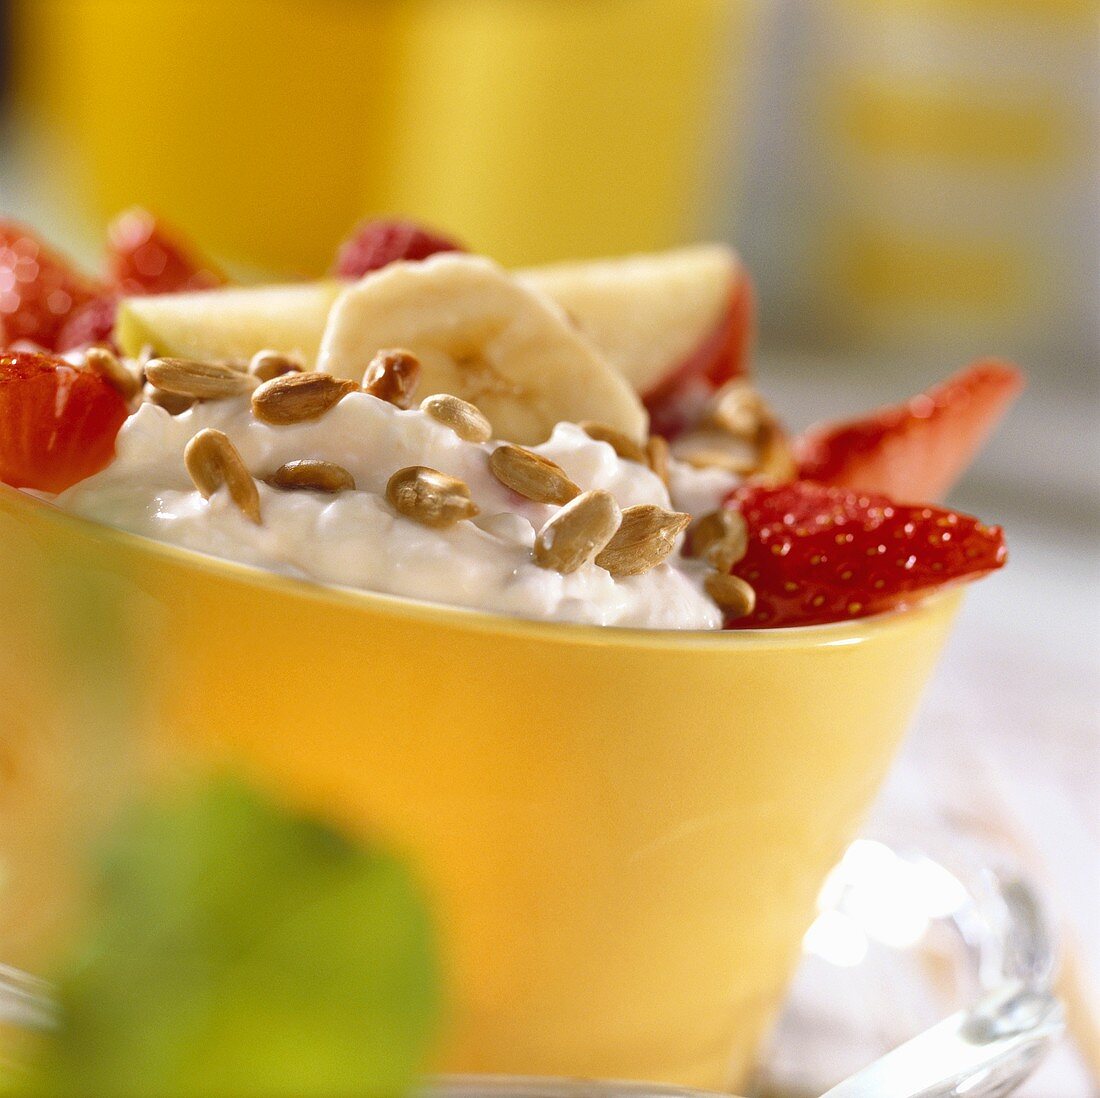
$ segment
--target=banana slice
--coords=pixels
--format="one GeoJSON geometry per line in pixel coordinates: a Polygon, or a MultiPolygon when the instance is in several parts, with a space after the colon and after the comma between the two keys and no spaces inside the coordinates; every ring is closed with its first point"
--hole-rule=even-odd
{"type": "Polygon", "coordinates": [[[421,262],[398,262],[367,276],[343,292],[333,306],[321,344],[317,368],[341,377],[360,379],[375,352],[388,347],[406,347],[420,358],[422,369],[418,398],[438,393],[454,394],[477,405],[491,422],[495,437],[529,445],[544,441],[559,421],[597,420],[640,440],[646,436],[648,421],[643,405],[626,380],[604,361],[568,321],[560,307],[537,291],[525,287],[488,259],[469,255],[443,254],[421,262]]]}

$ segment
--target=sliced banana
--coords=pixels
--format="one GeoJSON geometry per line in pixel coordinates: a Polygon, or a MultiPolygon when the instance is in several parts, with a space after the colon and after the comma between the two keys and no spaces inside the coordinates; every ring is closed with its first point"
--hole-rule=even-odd
{"type": "Polygon", "coordinates": [[[420,397],[446,392],[474,403],[490,419],[496,437],[524,444],[543,442],[559,421],[598,420],[638,440],[646,438],[648,419],[642,403],[625,379],[614,370],[570,324],[560,307],[540,293],[523,286],[492,261],[471,255],[443,254],[422,262],[398,262],[369,275],[344,291],[331,309],[316,368],[339,376],[360,379],[373,356],[382,349],[395,346],[410,349],[421,361],[420,397]]]}

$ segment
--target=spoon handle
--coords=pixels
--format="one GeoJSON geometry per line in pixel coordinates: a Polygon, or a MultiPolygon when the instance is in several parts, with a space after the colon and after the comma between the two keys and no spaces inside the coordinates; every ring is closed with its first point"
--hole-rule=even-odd
{"type": "Polygon", "coordinates": [[[822,1098],[952,1098],[966,1094],[966,1098],[992,1098],[1010,1093],[1028,1074],[1062,1030],[1062,1009],[1050,994],[1016,985],[988,996],[975,1007],[952,1015],[828,1091],[822,1098]]]}

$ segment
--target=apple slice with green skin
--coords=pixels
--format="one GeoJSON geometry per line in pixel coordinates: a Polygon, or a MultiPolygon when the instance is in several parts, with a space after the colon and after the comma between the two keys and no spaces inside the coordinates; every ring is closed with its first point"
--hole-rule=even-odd
{"type": "Polygon", "coordinates": [[[119,306],[114,339],[125,355],[136,356],[147,346],[153,353],[204,360],[231,359],[247,360],[259,350],[268,349],[299,357],[308,367],[315,363],[331,306],[347,284],[334,280],[320,282],[237,287],[191,292],[127,298],[119,306]]]}
{"type": "Polygon", "coordinates": [[[555,265],[519,272],[519,278],[555,299],[606,359],[629,380],[648,408],[654,432],[673,436],[694,423],[712,393],[732,377],[746,372],[751,341],[753,306],[751,284],[736,254],[725,246],[711,244],[616,259],[555,265]]]}

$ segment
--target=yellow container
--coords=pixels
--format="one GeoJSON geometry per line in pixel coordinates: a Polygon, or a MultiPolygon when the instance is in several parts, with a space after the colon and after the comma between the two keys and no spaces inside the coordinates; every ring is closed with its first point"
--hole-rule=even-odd
{"type": "Polygon", "coordinates": [[[730,75],[743,73],[750,36],[749,5],[743,0],[327,0],[306,4],[268,0],[21,0],[15,4],[16,91],[22,115],[47,142],[39,178],[54,184],[68,172],[64,204],[91,199],[85,215],[96,222],[135,202],[157,208],[225,259],[281,273],[315,275],[330,265],[336,243],[364,215],[400,212],[436,223],[507,264],[664,248],[697,233],[706,172],[722,159],[730,128],[717,112],[735,97],[730,75]]]}
{"type": "Polygon", "coordinates": [[[44,944],[23,933],[56,922],[59,875],[104,804],[136,783],[135,746],[172,760],[233,758],[280,796],[323,812],[356,834],[382,839],[410,856],[434,897],[443,938],[451,1011],[438,1067],[449,1071],[526,1073],[662,1080],[714,1089],[742,1084],[786,985],[822,879],[856,831],[889,763],[948,630],[958,597],[937,598],[912,611],[828,627],[724,634],[652,632],[543,624],[316,586],[189,553],[76,519],[9,489],[0,490],[0,721],[4,786],[0,833],[9,884],[0,927],[0,957],[40,965],[44,944]]]}

